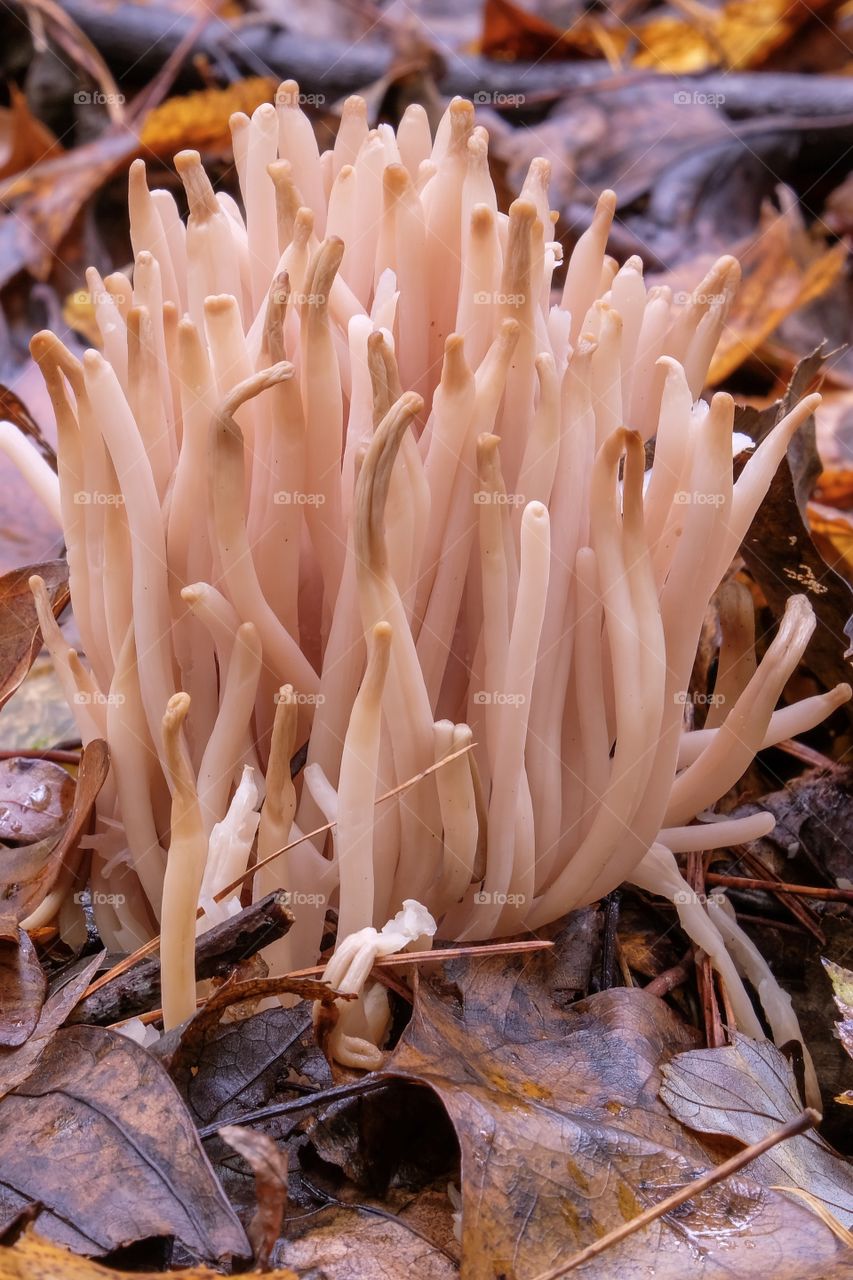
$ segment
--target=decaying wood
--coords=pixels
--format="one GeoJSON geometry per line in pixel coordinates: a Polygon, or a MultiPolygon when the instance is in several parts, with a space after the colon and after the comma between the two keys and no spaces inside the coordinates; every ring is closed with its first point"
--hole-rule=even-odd
{"type": "MultiPolygon", "coordinates": [[[[287,892],[280,890],[247,907],[237,915],[209,929],[196,941],[196,973],[199,980],[224,976],[236,965],[287,933],[294,920],[287,906],[287,892]]],[[[91,993],[80,1002],[69,1022],[105,1025],[134,1016],[160,1004],[160,958],[156,955],[143,960],[109,984],[91,993]]]]}

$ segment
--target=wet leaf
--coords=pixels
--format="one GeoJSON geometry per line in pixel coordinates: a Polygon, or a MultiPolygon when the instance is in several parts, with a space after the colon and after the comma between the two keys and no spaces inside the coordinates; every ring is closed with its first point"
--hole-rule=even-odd
{"type": "MultiPolygon", "coordinates": [[[[637,989],[612,989],[562,1010],[548,990],[547,961],[538,956],[519,963],[483,961],[453,968],[459,1001],[422,982],[409,1028],[387,1065],[388,1072],[429,1085],[439,1094],[455,1126],[462,1152],[462,1275],[465,1280],[493,1280],[495,1275],[538,1275],[695,1177],[714,1162],[703,1145],[664,1112],[658,1097],[659,1063],[685,1047],[690,1034],[660,1000],[637,989]]],[[[771,1270],[775,1280],[825,1277],[843,1255],[839,1241],[816,1215],[750,1178],[737,1177],[698,1196],[670,1219],[658,1220],[585,1268],[590,1277],[651,1277],[682,1280],[695,1267],[697,1242],[701,1240],[704,1276],[752,1277],[762,1270],[771,1270]]]]}
{"type": "Polygon", "coordinates": [[[36,1027],[24,1044],[14,1049],[0,1049],[0,1099],[28,1076],[54,1034],[64,1022],[81,997],[105,954],[101,953],[88,961],[68,980],[52,991],[42,1006],[36,1027]]]}
{"type": "Polygon", "coordinates": [[[47,989],[47,981],[38,959],[34,946],[25,932],[18,930],[16,937],[0,939],[0,1046],[13,1048],[22,1044],[28,1039],[37,1025],[47,989]]]}
{"type": "Polygon", "coordinates": [[[68,566],[63,559],[23,567],[6,574],[0,580],[0,707],[4,704],[20,685],[33,663],[42,643],[33,597],[28,585],[29,578],[35,574],[43,578],[56,616],[60,614],[69,601],[68,566]]]}
{"type": "Polygon", "coordinates": [[[68,817],[73,804],[75,781],[64,768],[47,760],[17,757],[0,761],[0,840],[12,843],[31,843],[45,838],[53,833],[68,817]]]}
{"type": "Polygon", "coordinates": [[[71,813],[60,835],[52,835],[32,845],[6,849],[0,852],[0,929],[4,920],[19,923],[27,919],[55,885],[63,869],[73,872],[72,860],[87,824],[96,799],[109,771],[109,755],[106,743],[100,739],[95,739],[86,746],[81,756],[71,813]]]}
{"type": "Polygon", "coordinates": [[[0,1165],[4,1171],[0,1194],[0,1218],[6,1223],[30,1202],[42,1206],[35,1221],[40,1235],[95,1256],[147,1237],[174,1235],[192,1253],[208,1260],[247,1255],[247,1241],[215,1178],[181,1099],[161,1065],[141,1047],[119,1033],[102,1028],[75,1026],[59,1030],[43,1052],[32,1073],[0,1102],[0,1165]]]}
{"type": "MultiPolygon", "coordinates": [[[[662,1099],[680,1121],[694,1130],[730,1137],[747,1146],[759,1141],[801,1112],[802,1106],[791,1064],[774,1044],[733,1033],[733,1044],[721,1048],[693,1050],[679,1055],[663,1067],[662,1099]]],[[[750,1175],[770,1185],[802,1188],[817,1197],[837,1220],[849,1228],[853,1221],[853,1170],[813,1130],[779,1144],[750,1164],[750,1175]]]]}
{"type": "Polygon", "coordinates": [[[236,1125],[225,1125],[219,1131],[219,1136],[247,1162],[254,1174],[257,1209],[247,1229],[247,1234],[252,1247],[256,1266],[261,1269],[268,1264],[273,1249],[281,1231],[287,1200],[287,1162],[286,1151],[280,1150],[272,1139],[260,1132],[236,1125]]]}
{"type": "MultiPolygon", "coordinates": [[[[0,1248],[0,1280],[162,1280],[163,1272],[122,1271],[102,1266],[86,1258],[77,1256],[41,1237],[32,1230],[28,1230],[11,1248],[0,1248]]],[[[180,1280],[216,1280],[222,1274],[205,1267],[192,1267],[180,1271],[180,1280]]],[[[289,1270],[277,1270],[273,1272],[255,1273],[255,1280],[297,1280],[295,1273],[289,1270]]]]}

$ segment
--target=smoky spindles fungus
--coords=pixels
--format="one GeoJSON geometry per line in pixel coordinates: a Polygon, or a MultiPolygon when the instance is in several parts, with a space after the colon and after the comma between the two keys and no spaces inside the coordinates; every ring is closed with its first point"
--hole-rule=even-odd
{"type": "Polygon", "coordinates": [[[387,1015],[384,992],[365,985],[375,955],[409,945],[417,935],[480,941],[543,925],[629,880],[674,899],[685,928],[723,974],[741,1028],[762,1034],[740,974],[756,985],[775,1034],[794,1034],[789,1007],[723,911],[694,900],[673,855],[758,837],[773,824],[767,815],[723,819],[712,810],[762,747],[814,725],[851,695],[848,685],[775,709],[815,624],[807,598],[795,596],[760,664],[743,598],[730,586],[721,595],[722,650],[713,713],[699,730],[687,725],[683,710],[704,618],[792,436],[819,400],[808,395],[771,431],[733,481],[731,397],[699,398],[740,274],[733,258],[721,258],[682,306],[666,287],[647,288],[639,258],[618,267],[605,253],[616,197],[605,191],[554,292],[562,255],[547,197],[549,164],[536,159],[508,214],[500,213],[488,167],[488,137],[469,103],[454,99],[431,140],[423,110],[410,106],[397,129],[369,129],[362,100],[346,103],[334,149],[322,159],[291,81],[271,104],[231,121],[243,209],[212,186],[195,151],[175,157],[190,211],[185,228],[168,193],[149,190],[140,160],[129,176],[133,278],[92,276],[104,351],[76,360],[51,333],[33,339],[60,429],[58,490],[20,446],[24,472],[64,523],[74,607],[87,665],[70,653],[33,580],[45,635],[85,741],[106,734],[113,771],[98,800],[92,876],[111,895],[96,907],[105,944],[127,950],[162,930],[167,1025],[193,1009],[192,943],[199,900],[201,929],[237,902],[220,892],[247,866],[256,832],[259,857],[293,846],[255,876],[255,894],[281,884],[290,892],[296,925],[267,957],[277,971],[315,963],[329,909],[337,913],[338,937],[326,977],[361,999],[339,1009],[331,1047],[350,1064],[375,1065],[387,1015]],[[289,758],[307,743],[307,766],[291,780],[289,758]],[[654,461],[646,468],[644,442],[655,437],[654,461]]]}

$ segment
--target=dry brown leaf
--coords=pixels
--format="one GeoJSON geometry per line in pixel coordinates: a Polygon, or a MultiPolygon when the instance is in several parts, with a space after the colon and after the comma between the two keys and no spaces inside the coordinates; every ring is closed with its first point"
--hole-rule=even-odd
{"type": "MultiPolygon", "coordinates": [[[[849,1056],[853,1059],[853,972],[824,958],[822,962],[832,983],[834,1000],[841,1017],[835,1028],[836,1034],[849,1056]]],[[[853,1106],[853,1090],[847,1090],[836,1098],[836,1101],[853,1106]]]]}
{"type": "Polygon", "coordinates": [[[42,1235],[87,1255],[99,1255],[148,1237],[175,1236],[196,1256],[209,1261],[249,1255],[246,1236],[214,1175],[187,1110],[161,1064],[135,1042],[107,1028],[76,1026],[60,1029],[45,1048],[31,1074],[0,1102],[0,1224],[6,1227],[31,1205],[38,1206],[35,1224],[42,1235]]]}
{"type": "Polygon", "coordinates": [[[20,685],[33,663],[42,643],[33,597],[28,584],[30,576],[38,575],[44,580],[55,616],[60,614],[70,599],[67,561],[59,560],[22,567],[0,577],[0,708],[20,685]]]}
{"type": "Polygon", "coordinates": [[[280,1149],[268,1135],[239,1125],[225,1125],[219,1129],[219,1135],[248,1163],[254,1175],[257,1209],[247,1228],[247,1234],[252,1247],[256,1266],[263,1269],[268,1263],[277,1239],[281,1233],[287,1198],[287,1149],[280,1149]]]}
{"type": "Polygon", "coordinates": [[[272,101],[277,82],[269,77],[249,77],[221,89],[204,89],[187,95],[170,98],[149,112],[142,126],[140,140],[142,148],[170,157],[181,148],[212,149],[232,146],[228,120],[235,111],[250,114],[262,103],[272,101]]]}
{"type": "Polygon", "coordinates": [[[60,154],[63,149],[52,132],[31,113],[25,96],[14,83],[9,83],[10,104],[8,108],[0,108],[0,180],[11,176],[52,154],[60,154]]]}
{"type": "MultiPolygon", "coordinates": [[[[456,1129],[462,1153],[462,1280],[494,1280],[495,1275],[538,1275],[698,1176],[713,1162],[702,1144],[664,1112],[658,1097],[658,1066],[691,1036],[661,1000],[638,989],[610,989],[565,1011],[553,999],[559,982],[545,955],[517,963],[484,961],[450,969],[460,994],[457,999],[422,982],[411,1021],[386,1071],[428,1085],[438,1093],[456,1129]]],[[[768,1271],[777,1280],[823,1280],[843,1255],[840,1243],[819,1218],[752,1177],[738,1176],[698,1195],[672,1218],[653,1223],[589,1265],[583,1274],[605,1280],[656,1276],[656,1280],[682,1280],[696,1266],[696,1243],[701,1240],[703,1276],[736,1280],[768,1271]]]]}
{"type": "MultiPolygon", "coordinates": [[[[30,1229],[10,1248],[0,1248],[0,1280],[163,1280],[163,1272],[120,1271],[102,1266],[88,1259],[73,1254],[43,1239],[30,1229]]],[[[193,1267],[179,1272],[180,1280],[217,1280],[222,1275],[205,1267],[193,1267]]],[[[273,1272],[254,1273],[254,1280],[299,1280],[293,1271],[277,1270],[273,1272]]]]}
{"type": "Polygon", "coordinates": [[[0,938],[0,1047],[15,1048],[26,1042],[36,1027],[43,1005],[47,987],[47,981],[32,942],[25,932],[17,930],[15,936],[0,938]]]}

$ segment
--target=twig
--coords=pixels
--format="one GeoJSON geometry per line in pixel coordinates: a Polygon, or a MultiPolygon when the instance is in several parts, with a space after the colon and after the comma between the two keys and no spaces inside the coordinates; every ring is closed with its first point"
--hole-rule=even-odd
{"type": "Polygon", "coordinates": [[[689,978],[693,965],[693,954],[691,949],[683,959],[675,965],[659,974],[643,988],[646,992],[661,997],[671,992],[689,978]]]}
{"type": "Polygon", "coordinates": [[[713,873],[706,873],[706,880],[708,884],[739,889],[749,889],[770,891],[778,895],[788,894],[830,901],[853,903],[853,890],[825,887],[795,885],[773,880],[713,873]]]}
{"type": "Polygon", "coordinates": [[[757,878],[771,880],[774,886],[771,890],[788,911],[799,920],[804,927],[821,943],[826,941],[817,916],[813,910],[804,903],[798,900],[797,896],[780,892],[780,887],[784,889],[784,882],[767,867],[761,858],[743,846],[736,846],[731,850],[740,865],[741,864],[757,878]]]}
{"type": "Polygon", "coordinates": [[[702,1176],[613,1230],[576,1254],[565,1263],[537,1276],[535,1280],[558,1280],[588,1261],[606,1251],[640,1229],[736,1173],[757,1158],[784,1140],[805,1132],[818,1124],[822,1118],[818,1112],[807,1107],[797,1116],[763,1139],[751,1145],[702,1176]]]}
{"type": "MultiPolygon", "coordinates": [[[[368,1075],[357,1081],[309,1094],[285,1103],[275,1104],[231,1118],[227,1123],[245,1125],[282,1115],[295,1114],[321,1106],[375,1091],[392,1083],[395,1078],[391,1076],[368,1075]]],[[[198,1130],[199,1137],[204,1140],[216,1135],[223,1124],[219,1121],[198,1130]]]]}
{"type": "Polygon", "coordinates": [[[36,760],[42,760],[62,765],[78,765],[80,761],[80,751],[70,751],[55,749],[47,750],[0,750],[0,760],[8,760],[18,758],[36,760]]]}

